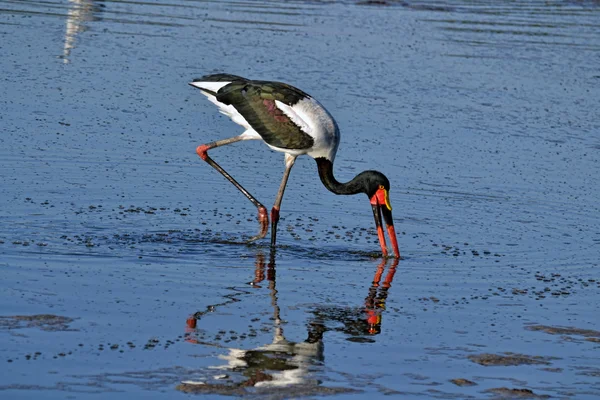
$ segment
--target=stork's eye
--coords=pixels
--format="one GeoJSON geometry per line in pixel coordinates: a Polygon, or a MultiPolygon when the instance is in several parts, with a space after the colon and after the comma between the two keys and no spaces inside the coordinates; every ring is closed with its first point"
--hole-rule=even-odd
{"type": "Polygon", "coordinates": [[[386,188],[382,185],[379,185],[379,189],[384,189],[386,188]]]}

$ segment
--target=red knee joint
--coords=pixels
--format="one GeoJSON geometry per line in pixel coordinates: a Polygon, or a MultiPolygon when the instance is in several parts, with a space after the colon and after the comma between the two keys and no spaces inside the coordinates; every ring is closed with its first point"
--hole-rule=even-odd
{"type": "Polygon", "coordinates": [[[262,222],[263,221],[268,221],[267,209],[264,207],[259,207],[258,210],[258,220],[262,222]]]}
{"type": "Polygon", "coordinates": [[[206,161],[207,157],[208,157],[207,152],[207,151],[211,148],[207,145],[204,144],[197,147],[196,152],[202,159],[202,160],[206,161]]]}
{"type": "Polygon", "coordinates": [[[279,209],[274,207],[271,211],[271,220],[277,222],[279,219],[279,209]]]}

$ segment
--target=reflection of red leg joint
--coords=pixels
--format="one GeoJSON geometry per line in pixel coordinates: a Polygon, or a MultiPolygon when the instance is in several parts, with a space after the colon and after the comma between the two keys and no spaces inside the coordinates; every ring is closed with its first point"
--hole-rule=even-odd
{"type": "Polygon", "coordinates": [[[260,230],[259,234],[260,238],[264,238],[268,231],[269,220],[268,217],[267,209],[263,206],[259,206],[258,209],[258,219],[260,226],[260,230]]]}
{"type": "Polygon", "coordinates": [[[258,219],[261,224],[266,223],[268,224],[268,217],[267,210],[266,208],[261,206],[261,207],[258,208],[258,219]]]}
{"type": "Polygon", "coordinates": [[[188,327],[192,329],[194,329],[196,328],[197,320],[192,316],[190,316],[186,321],[187,328],[188,327]]]}
{"type": "Polygon", "coordinates": [[[277,223],[279,220],[279,214],[280,216],[279,209],[274,207],[273,207],[271,211],[271,218],[272,222],[273,222],[277,223]]]}
{"type": "Polygon", "coordinates": [[[210,148],[210,147],[204,144],[197,147],[196,152],[205,162],[206,160],[207,156],[208,158],[207,152],[210,148]]]}

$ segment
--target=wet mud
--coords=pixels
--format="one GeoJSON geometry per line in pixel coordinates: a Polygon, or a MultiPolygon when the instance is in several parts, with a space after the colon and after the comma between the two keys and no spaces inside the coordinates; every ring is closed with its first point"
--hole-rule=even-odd
{"type": "Polygon", "coordinates": [[[547,395],[539,395],[535,394],[532,390],[528,389],[512,389],[504,387],[499,388],[494,388],[484,391],[495,395],[491,398],[504,399],[518,399],[522,398],[527,399],[546,399],[551,397],[547,395]]]}
{"type": "Polygon", "coordinates": [[[527,329],[533,331],[538,331],[554,335],[573,336],[582,336],[586,338],[585,340],[595,341],[600,339],[600,331],[588,329],[584,329],[573,327],[556,327],[540,325],[535,325],[531,326],[528,326],[527,329]]]}
{"type": "MultiPolygon", "coordinates": [[[[0,102],[0,341],[0,398],[115,398],[309,398],[336,397],[470,399],[554,398],[593,399],[600,397],[599,342],[600,163],[598,73],[600,8],[596,2],[428,2],[339,0],[330,2],[196,1],[127,2],[86,0],[0,1],[0,66],[4,72],[0,102]],[[342,182],[369,168],[382,171],[391,179],[390,195],[402,260],[383,259],[366,196],[334,196],[321,186],[314,161],[301,156],[294,166],[282,205],[277,250],[271,251],[268,240],[247,243],[258,228],[256,208],[193,152],[199,144],[240,134],[239,129],[186,83],[214,71],[287,82],[304,89],[325,105],[340,125],[341,141],[333,172],[342,182]]],[[[210,155],[268,207],[273,200],[284,169],[283,157],[255,140],[215,149],[210,155]]]]}
{"type": "Polygon", "coordinates": [[[46,331],[66,331],[70,330],[69,325],[75,319],[67,317],[47,314],[40,315],[24,315],[4,316],[0,316],[0,330],[9,330],[31,328],[37,328],[46,331]]]}
{"type": "Polygon", "coordinates": [[[537,356],[531,356],[520,354],[506,353],[502,355],[496,354],[486,354],[472,355],[467,358],[472,361],[478,364],[486,366],[506,366],[529,365],[551,365],[550,361],[552,358],[537,356]]]}
{"type": "MultiPolygon", "coordinates": [[[[270,376],[256,371],[248,380],[236,385],[232,384],[208,384],[200,382],[184,382],[176,386],[176,389],[185,393],[199,395],[201,394],[210,395],[243,396],[248,398],[249,394],[243,387],[255,386],[261,382],[267,382],[271,380],[270,376]]],[[[328,396],[340,394],[356,394],[361,392],[359,391],[347,388],[324,387],[316,385],[312,386],[294,385],[287,388],[273,389],[260,389],[254,390],[251,396],[259,398],[266,396],[273,399],[284,399],[292,397],[301,397],[328,396]]]]}
{"type": "Polygon", "coordinates": [[[458,386],[475,386],[478,385],[474,382],[467,379],[462,378],[458,378],[456,379],[452,379],[449,381],[458,386]]]}

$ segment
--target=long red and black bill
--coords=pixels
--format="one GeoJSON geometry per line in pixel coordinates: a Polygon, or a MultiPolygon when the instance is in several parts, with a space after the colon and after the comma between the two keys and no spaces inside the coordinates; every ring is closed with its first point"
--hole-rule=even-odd
{"type": "Polygon", "coordinates": [[[379,239],[382,250],[383,256],[387,258],[387,249],[385,239],[381,214],[383,214],[383,217],[387,226],[388,235],[390,238],[395,257],[399,259],[400,255],[395,231],[393,223],[392,212],[391,214],[392,208],[390,202],[388,189],[386,189],[384,185],[380,185],[376,192],[370,199],[373,211],[379,239]]]}
{"type": "Polygon", "coordinates": [[[395,230],[391,210],[388,209],[386,205],[379,205],[380,209],[383,215],[384,220],[387,226],[387,231],[391,242],[395,257],[400,259],[400,254],[395,230]]]}
{"type": "Polygon", "coordinates": [[[391,211],[386,203],[380,205],[378,201],[376,204],[372,204],[375,222],[382,251],[384,258],[388,255],[386,242],[383,228],[382,213],[383,215],[383,219],[387,227],[387,231],[391,242],[395,257],[400,259],[400,255],[391,211]]]}

